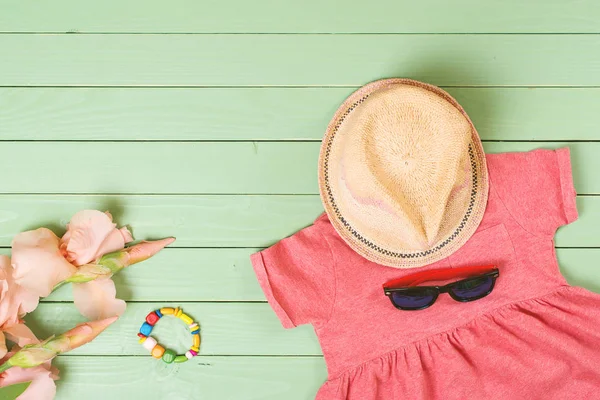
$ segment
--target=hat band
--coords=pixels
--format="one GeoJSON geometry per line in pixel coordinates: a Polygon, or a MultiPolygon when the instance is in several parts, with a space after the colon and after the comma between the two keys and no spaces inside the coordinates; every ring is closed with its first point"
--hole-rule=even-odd
{"type": "Polygon", "coordinates": [[[385,249],[369,240],[363,236],[357,231],[351,225],[342,215],[335,201],[329,181],[329,160],[331,149],[335,136],[345,119],[354,109],[368,98],[370,94],[367,94],[351,105],[343,114],[337,122],[330,136],[325,149],[324,166],[324,178],[327,195],[330,203],[338,219],[351,234],[362,243],[372,249],[386,256],[405,259],[415,258],[427,256],[437,252],[446,246],[456,238],[466,225],[473,212],[478,188],[478,182],[476,158],[472,143],[469,143],[469,147],[468,152],[470,160],[472,173],[472,188],[468,208],[458,227],[447,239],[433,248],[428,250],[414,253],[401,253],[385,249]]]}

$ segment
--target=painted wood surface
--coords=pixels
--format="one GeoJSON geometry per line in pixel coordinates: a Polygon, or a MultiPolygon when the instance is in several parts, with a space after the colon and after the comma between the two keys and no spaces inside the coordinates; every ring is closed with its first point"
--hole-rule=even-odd
{"type": "MultiPolygon", "coordinates": [[[[61,370],[57,399],[103,400],[109,398],[182,399],[311,399],[327,375],[316,337],[311,327],[284,330],[267,304],[251,269],[248,255],[310,224],[322,211],[316,180],[316,163],[322,134],[336,107],[358,86],[376,79],[395,76],[417,79],[444,86],[465,107],[481,134],[488,152],[520,151],[568,145],[572,151],[580,220],[558,231],[555,242],[561,270],[569,282],[600,293],[600,275],[597,262],[600,255],[600,131],[600,3],[594,0],[498,1],[444,0],[347,2],[333,1],[128,1],[107,0],[101,2],[0,0],[0,254],[8,254],[11,238],[20,231],[46,225],[61,234],[71,215],[84,207],[111,211],[118,222],[130,224],[137,240],[176,235],[176,245],[143,264],[132,266],[114,278],[119,296],[130,303],[120,321],[92,343],[56,360],[61,370]],[[202,357],[184,365],[169,367],[146,356],[134,333],[149,310],[164,304],[180,305],[201,322],[203,332],[202,357]]],[[[41,337],[60,332],[83,320],[73,308],[70,286],[51,294],[27,320],[41,337]]],[[[173,320],[156,327],[162,341],[176,348],[186,347],[189,336],[173,320]]]]}
{"type": "MultiPolygon", "coordinates": [[[[0,140],[125,141],[167,140],[172,141],[211,141],[320,140],[329,121],[338,106],[357,87],[299,88],[232,87],[220,88],[48,88],[31,87],[0,88],[0,140]]],[[[449,87],[448,90],[468,112],[483,140],[506,140],[527,141],[596,140],[599,123],[600,88],[465,88],[449,87]]]]}
{"type": "MultiPolygon", "coordinates": [[[[166,230],[178,239],[171,247],[265,247],[309,225],[324,211],[318,195],[0,195],[0,247],[9,246],[13,236],[21,231],[31,229],[43,224],[62,234],[70,217],[79,210],[87,208],[111,210],[116,220],[131,225],[134,236],[138,239],[150,239],[163,237],[166,230]]],[[[558,230],[555,243],[559,247],[600,247],[600,236],[595,234],[600,223],[600,197],[593,195],[583,196],[577,197],[577,205],[582,217],[573,223],[558,230]]]]}
{"type": "MultiPolygon", "coordinates": [[[[320,142],[145,142],[141,143],[127,142],[6,142],[2,145],[4,153],[0,160],[0,170],[14,170],[19,172],[4,177],[0,193],[103,193],[128,194],[318,194],[317,165],[320,142]],[[68,159],[70,164],[78,166],[64,174],[65,166],[56,160],[68,159]]],[[[487,152],[525,151],[537,148],[556,148],[568,145],[572,149],[575,185],[580,194],[600,194],[600,175],[588,172],[600,170],[600,143],[564,142],[533,143],[529,142],[493,142],[483,144],[487,152]]]]}
{"type": "MultiPolygon", "coordinates": [[[[254,277],[248,256],[259,249],[250,248],[248,249],[173,249],[141,266],[134,266],[115,278],[119,294],[127,301],[176,301],[181,302],[200,301],[217,302],[242,301],[265,301],[264,295],[254,277]],[[156,285],[156,276],[160,276],[162,285],[156,285]],[[188,280],[194,284],[184,284],[188,280]]],[[[600,292],[600,276],[595,262],[600,256],[600,248],[559,248],[557,252],[563,273],[573,284],[586,287],[600,292]]],[[[71,301],[71,288],[63,287],[49,297],[46,301],[71,301]]]]}
{"type": "Polygon", "coordinates": [[[414,33],[429,32],[442,33],[455,32],[462,33],[493,32],[600,33],[600,23],[596,17],[600,12],[600,6],[595,0],[564,1],[560,0],[532,1],[509,0],[499,1],[458,0],[450,3],[443,0],[425,0],[414,2],[379,0],[364,2],[305,0],[301,2],[286,0],[280,1],[258,0],[251,3],[237,0],[210,1],[175,0],[168,2],[134,0],[130,1],[108,0],[100,2],[83,2],[75,0],[55,0],[51,2],[35,2],[15,0],[1,0],[0,5],[0,32],[55,32],[59,33],[112,32],[155,33],[279,33],[283,32],[296,33],[414,33]]]}
{"type": "Polygon", "coordinates": [[[311,399],[326,378],[325,364],[322,357],[214,357],[202,356],[184,364],[167,365],[150,357],[64,356],[55,364],[65,373],[58,386],[57,399],[61,400],[98,399],[140,399],[173,400],[189,399],[200,400],[252,400],[311,399]]]}
{"type": "Polygon", "coordinates": [[[90,35],[49,34],[43,35],[8,34],[0,36],[3,60],[0,64],[0,86],[259,86],[354,86],[385,77],[409,77],[442,86],[600,86],[600,35],[539,34],[523,35],[508,34],[476,35],[453,34],[441,35],[422,34],[408,35],[389,34],[289,35],[252,34],[180,35],[100,34],[90,35]]]}
{"type": "MultiPolygon", "coordinates": [[[[171,274],[165,274],[163,261],[161,271],[156,268],[133,267],[115,278],[119,295],[130,303],[123,318],[94,342],[73,352],[78,355],[143,355],[148,353],[134,339],[142,322],[149,312],[166,304],[182,307],[187,313],[200,321],[202,329],[202,355],[321,355],[320,348],[312,327],[303,326],[290,330],[284,330],[262,294],[258,284],[251,280],[249,261],[228,268],[220,275],[210,263],[203,268],[184,268],[180,270],[169,269],[171,274]],[[143,275],[151,275],[162,276],[164,290],[157,290],[156,284],[149,279],[137,279],[143,275]],[[177,278],[164,279],[170,275],[174,275],[174,270],[195,284],[185,285],[177,278]],[[147,302],[149,297],[156,302],[147,302]],[[239,296],[246,293],[246,297],[239,296]]],[[[52,296],[32,315],[28,317],[28,322],[43,336],[59,333],[84,320],[70,303],[70,288],[64,288],[52,296]]],[[[558,259],[563,273],[571,284],[586,287],[600,293],[600,276],[597,265],[600,249],[558,249],[558,259]]],[[[165,338],[166,344],[185,350],[190,342],[190,335],[178,320],[172,319],[166,322],[162,320],[156,329],[156,337],[165,338]]],[[[237,252],[248,254],[254,250],[244,249],[237,252]]]]}

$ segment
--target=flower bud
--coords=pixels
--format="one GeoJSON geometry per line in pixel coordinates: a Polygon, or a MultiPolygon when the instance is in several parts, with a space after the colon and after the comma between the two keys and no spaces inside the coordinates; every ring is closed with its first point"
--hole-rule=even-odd
{"type": "Polygon", "coordinates": [[[116,321],[119,318],[115,316],[103,320],[91,321],[78,325],[69,331],[61,335],[68,338],[70,343],[70,350],[77,348],[91,341],[96,337],[110,325],[116,321]]]}
{"type": "Polygon", "coordinates": [[[103,320],[86,322],[78,325],[74,328],[60,335],[51,337],[42,343],[27,345],[10,357],[0,369],[6,369],[6,365],[10,367],[32,368],[49,361],[59,354],[65,353],[83,345],[91,341],[96,337],[110,325],[117,320],[117,317],[112,317],[103,320]]]}
{"type": "Polygon", "coordinates": [[[110,269],[113,274],[126,267],[146,260],[153,256],[165,247],[174,242],[176,238],[167,238],[155,241],[143,241],[132,246],[128,247],[123,250],[107,254],[100,258],[97,263],[110,269]]]}
{"type": "Polygon", "coordinates": [[[15,366],[23,368],[31,368],[42,364],[50,360],[56,356],[56,352],[50,349],[47,349],[37,344],[27,345],[12,356],[7,362],[10,367],[15,366]]]}

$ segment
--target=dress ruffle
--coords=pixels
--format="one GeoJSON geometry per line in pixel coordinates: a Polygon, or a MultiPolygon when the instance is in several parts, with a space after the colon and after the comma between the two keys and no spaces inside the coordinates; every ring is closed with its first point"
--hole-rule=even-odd
{"type": "Polygon", "coordinates": [[[564,286],[547,295],[506,305],[479,316],[460,326],[409,344],[347,370],[325,383],[317,395],[317,400],[345,399],[349,400],[442,399],[446,400],[473,399],[591,399],[600,398],[598,391],[600,383],[600,296],[581,288],[564,286]]]}

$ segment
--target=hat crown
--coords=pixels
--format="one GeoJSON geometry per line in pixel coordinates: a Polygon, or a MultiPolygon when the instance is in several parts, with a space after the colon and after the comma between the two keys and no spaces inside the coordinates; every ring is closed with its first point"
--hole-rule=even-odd
{"type": "Polygon", "coordinates": [[[474,189],[473,150],[473,138],[480,145],[475,129],[462,109],[451,99],[440,95],[441,89],[431,90],[431,86],[404,80],[396,84],[386,85],[372,91],[338,121],[336,130],[326,137],[328,158],[336,162],[326,162],[328,187],[324,202],[329,215],[333,210],[334,220],[343,220],[338,230],[350,231],[358,241],[380,249],[384,253],[414,254],[429,252],[443,244],[460,227],[473,204],[470,200],[474,189]]]}

